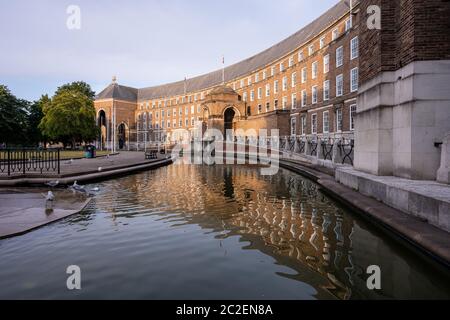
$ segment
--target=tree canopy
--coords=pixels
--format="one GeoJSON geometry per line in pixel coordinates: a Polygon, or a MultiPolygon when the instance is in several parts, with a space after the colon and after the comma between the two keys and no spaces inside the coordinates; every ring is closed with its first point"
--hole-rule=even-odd
{"type": "Polygon", "coordinates": [[[21,144],[27,139],[26,132],[29,102],[25,100],[19,99],[11,93],[9,89],[4,85],[0,85],[0,143],[15,144],[21,144]]]}
{"type": "Polygon", "coordinates": [[[79,82],[74,82],[67,84],[61,86],[56,90],[55,95],[58,95],[63,91],[71,90],[80,92],[87,96],[89,98],[93,100],[94,100],[95,96],[95,92],[91,89],[90,85],[82,81],[77,81],[79,82]]]}
{"type": "Polygon", "coordinates": [[[96,114],[92,98],[85,94],[85,87],[81,88],[77,85],[73,86],[69,85],[64,88],[60,87],[54,97],[50,100],[45,102],[43,106],[43,110],[44,116],[39,126],[43,134],[47,136],[50,140],[66,143],[71,142],[73,148],[77,142],[94,141],[98,134],[98,129],[96,125],[95,118],[96,114]]]}

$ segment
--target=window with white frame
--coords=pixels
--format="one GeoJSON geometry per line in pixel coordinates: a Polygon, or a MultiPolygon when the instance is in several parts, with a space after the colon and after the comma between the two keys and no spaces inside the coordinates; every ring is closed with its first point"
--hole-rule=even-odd
{"type": "Polygon", "coordinates": [[[317,86],[313,86],[312,89],[312,104],[317,104],[318,100],[318,88],[317,86]]]}
{"type": "Polygon", "coordinates": [[[279,66],[280,72],[283,72],[284,70],[284,64],[281,62],[279,66]]]}
{"type": "Polygon", "coordinates": [[[355,118],[357,109],[357,105],[355,104],[354,104],[350,106],[350,130],[355,130],[355,118]]]}
{"type": "Polygon", "coordinates": [[[259,82],[259,73],[256,73],[255,76],[255,83],[259,82]]]}
{"type": "Polygon", "coordinates": [[[262,106],[260,103],[258,106],[258,114],[262,113],[262,106]]]}
{"type": "Polygon", "coordinates": [[[242,80],[244,79],[240,80],[240,87],[243,88],[244,86],[244,80],[242,80]]]}
{"type": "Polygon", "coordinates": [[[341,67],[343,64],[344,56],[343,52],[343,48],[342,46],[336,49],[336,68],[341,67]]]}
{"type": "Polygon", "coordinates": [[[320,49],[321,49],[325,47],[325,36],[323,36],[320,40],[320,49]]]}
{"type": "Polygon", "coordinates": [[[279,81],[277,80],[275,81],[274,82],[274,94],[278,94],[279,90],[279,81]]]}
{"type": "Polygon", "coordinates": [[[258,94],[258,99],[262,99],[262,88],[258,88],[257,90],[258,94]]]}
{"type": "Polygon", "coordinates": [[[243,95],[243,101],[246,102],[247,102],[247,92],[244,92],[243,95]]]}
{"type": "Polygon", "coordinates": [[[314,49],[314,44],[311,44],[308,49],[309,56],[313,55],[315,48],[314,49]]]}
{"type": "Polygon", "coordinates": [[[185,120],[185,126],[188,127],[189,127],[189,120],[187,117],[185,120]]]}
{"type": "Polygon", "coordinates": [[[316,79],[318,75],[318,62],[316,61],[312,63],[312,79],[316,79]]]}
{"type": "Polygon", "coordinates": [[[167,128],[170,128],[171,126],[171,122],[169,119],[167,122],[167,128]]]}
{"type": "Polygon", "coordinates": [[[324,66],[324,73],[328,73],[330,69],[330,55],[328,54],[326,56],[325,55],[323,60],[324,66]]]}
{"type": "Polygon", "coordinates": [[[338,132],[342,132],[343,128],[343,116],[342,109],[337,109],[336,112],[336,131],[338,132]]]}
{"type": "Polygon", "coordinates": [[[248,77],[247,82],[248,86],[251,86],[252,84],[252,78],[250,77],[248,77]]]}
{"type": "Polygon", "coordinates": [[[179,114],[180,116],[183,115],[183,109],[181,108],[179,108],[179,114]]]}
{"type": "Polygon", "coordinates": [[[266,80],[267,76],[267,73],[265,69],[262,74],[263,74],[263,80],[266,80]]]}
{"type": "Polygon", "coordinates": [[[252,103],[255,99],[255,94],[254,90],[251,90],[250,95],[250,100],[252,103]]]}
{"type": "Polygon", "coordinates": [[[330,130],[329,125],[329,111],[325,111],[324,113],[323,111],[323,133],[329,133],[330,130]]]}
{"type": "Polygon", "coordinates": [[[352,19],[350,18],[346,20],[345,23],[345,30],[346,32],[350,30],[352,27],[352,19]]]}
{"type": "Polygon", "coordinates": [[[269,112],[270,110],[270,102],[267,102],[266,105],[266,112],[269,112]]]}
{"type": "Polygon", "coordinates": [[[266,87],[266,91],[265,94],[266,92],[266,97],[269,97],[270,95],[270,84],[266,84],[266,85],[265,89],[266,87]]]}
{"type": "Polygon", "coordinates": [[[191,114],[194,114],[195,112],[195,107],[193,104],[191,107],[191,114]]]}
{"type": "Polygon", "coordinates": [[[330,99],[330,80],[326,80],[325,82],[324,80],[323,87],[323,97],[324,101],[326,101],[330,99]]]}
{"type": "Polygon", "coordinates": [[[343,75],[341,74],[336,77],[336,96],[342,96],[343,94],[343,75]]]}
{"type": "Polygon", "coordinates": [[[291,79],[291,86],[294,88],[296,86],[297,82],[297,74],[295,71],[293,74],[292,72],[291,79]]]}
{"type": "Polygon", "coordinates": [[[288,98],[287,97],[283,97],[282,100],[282,106],[283,110],[287,109],[288,98]]]}
{"type": "Polygon", "coordinates": [[[300,62],[304,60],[304,54],[302,49],[300,52],[299,50],[298,57],[298,61],[300,62]]]}
{"type": "Polygon", "coordinates": [[[290,57],[289,60],[289,68],[293,66],[294,64],[294,57],[290,57]]]}
{"type": "Polygon", "coordinates": [[[311,133],[313,134],[317,134],[317,114],[312,114],[311,119],[311,133]]]}
{"type": "Polygon", "coordinates": [[[360,38],[356,37],[352,39],[351,40],[351,46],[350,44],[351,50],[351,60],[358,58],[359,54],[359,39],[360,38]]]}
{"type": "Polygon", "coordinates": [[[307,126],[306,116],[302,116],[301,119],[301,134],[304,135],[306,134],[307,126]]]}
{"type": "Polygon", "coordinates": [[[332,41],[336,40],[339,36],[339,29],[337,28],[333,30],[332,33],[332,41]]]}
{"type": "Polygon", "coordinates": [[[274,66],[272,66],[271,69],[271,76],[274,76],[275,74],[276,67],[274,66]]]}
{"type": "Polygon", "coordinates": [[[306,83],[307,79],[307,69],[305,66],[302,70],[302,76],[301,78],[302,84],[306,83]]]}
{"type": "Polygon", "coordinates": [[[356,67],[357,68],[353,68],[350,73],[351,81],[351,85],[350,83],[351,88],[351,92],[354,92],[358,90],[358,86],[359,76],[358,68],[356,67]]]}
{"type": "Polygon", "coordinates": [[[284,78],[283,76],[282,85],[282,90],[285,91],[287,90],[288,86],[288,80],[286,76],[284,78]]]}
{"type": "Polygon", "coordinates": [[[274,109],[277,110],[278,108],[278,99],[275,99],[274,102],[274,109]]]}
{"type": "Polygon", "coordinates": [[[296,109],[297,107],[297,97],[296,93],[293,93],[291,97],[292,109],[296,109]]]}
{"type": "Polygon", "coordinates": [[[302,90],[301,95],[301,105],[302,107],[306,107],[307,103],[307,92],[306,90],[302,90]]]}
{"type": "Polygon", "coordinates": [[[296,126],[296,119],[297,118],[293,117],[291,119],[291,136],[296,136],[297,129],[296,126]]]}

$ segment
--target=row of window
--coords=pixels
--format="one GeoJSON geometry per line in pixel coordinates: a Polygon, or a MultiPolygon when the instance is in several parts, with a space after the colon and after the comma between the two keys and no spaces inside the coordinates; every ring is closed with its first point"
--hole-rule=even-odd
{"type": "MultiPolygon", "coordinates": [[[[359,81],[358,68],[353,68],[350,73],[350,91],[354,92],[358,90],[358,85],[359,81]]],[[[336,97],[344,96],[344,77],[342,73],[336,77],[336,97]]],[[[323,84],[323,101],[327,101],[330,100],[330,93],[331,81],[326,79],[323,84]]],[[[311,104],[317,104],[319,95],[319,87],[316,85],[311,87],[311,104]]],[[[308,100],[307,90],[302,90],[300,98],[301,100],[301,108],[306,107],[308,103],[307,98],[308,100]]],[[[291,96],[291,109],[297,109],[297,94],[293,93],[291,96]]],[[[288,97],[282,97],[282,109],[288,109],[288,97]]],[[[267,112],[271,111],[270,103],[266,101],[266,107],[265,111],[267,112]]],[[[277,110],[279,105],[278,101],[276,98],[274,101],[274,109],[277,110]]],[[[258,107],[258,113],[262,113],[263,111],[261,103],[258,107]]]]}
{"type": "Polygon", "coordinates": [[[167,129],[174,128],[183,128],[183,122],[185,127],[194,127],[196,121],[200,121],[198,117],[193,117],[189,119],[188,118],[184,119],[184,123],[181,119],[178,121],[174,119],[171,121],[172,120],[167,120],[167,125],[165,121],[157,122],[154,125],[151,121],[149,122],[145,121],[142,123],[138,124],[138,128],[141,130],[152,129],[157,129],[155,130],[169,128],[167,129]]]}
{"type": "MultiPolygon", "coordinates": [[[[199,98],[204,101],[205,93],[203,92],[192,96],[184,96],[175,98],[173,102],[172,99],[155,102],[152,102],[151,106],[153,109],[171,106],[172,102],[179,104],[181,99],[181,104],[196,102],[199,98]]],[[[357,36],[350,40],[350,60],[353,60],[359,57],[359,41],[357,36]]],[[[343,46],[336,49],[336,69],[344,65],[344,50],[343,46]]],[[[323,57],[323,70],[324,74],[328,73],[330,69],[330,55],[328,54],[323,57]]],[[[319,70],[318,60],[312,63],[311,70],[312,79],[317,79],[319,70]]],[[[301,83],[303,84],[307,82],[307,66],[301,69],[301,83]]],[[[297,85],[297,74],[295,71],[291,76],[291,86],[294,87],[297,85]]],[[[288,78],[284,77],[282,81],[282,90],[285,91],[288,89],[288,78]]],[[[140,104],[140,110],[149,109],[150,107],[150,102],[140,104]]],[[[277,79],[273,85],[275,94],[279,93],[279,84],[277,79]]],[[[266,97],[270,96],[270,85],[267,83],[265,90],[266,97]]],[[[259,77],[260,73],[256,73],[254,76],[255,83],[260,81],[259,77]]],[[[258,99],[262,99],[262,88],[258,88],[258,99]]],[[[294,59],[292,56],[289,60],[289,68],[294,65],[294,59]]],[[[251,76],[247,78],[248,87],[252,85],[252,78],[251,76]]],[[[241,90],[245,86],[244,79],[240,79],[240,86],[241,90]]],[[[265,69],[262,73],[262,79],[266,81],[267,75],[265,69]]],[[[299,56],[299,62],[303,60],[303,51],[300,51],[299,56]]],[[[274,76],[275,72],[275,67],[271,66],[271,76],[274,76]]],[[[254,90],[250,94],[250,100],[254,102],[254,90]]],[[[280,72],[284,71],[284,67],[283,63],[280,63],[280,72]]],[[[247,94],[246,91],[243,95],[244,101],[247,101],[247,94]]],[[[324,45],[324,36],[319,42],[324,45]]],[[[236,90],[236,81],[233,85],[233,89],[236,90]]],[[[313,44],[309,48],[313,50],[313,44]]]]}
{"type": "MultiPolygon", "coordinates": [[[[156,111],[155,110],[155,115],[156,119],[159,119],[159,115],[161,114],[161,118],[169,117],[173,116],[174,117],[175,117],[179,114],[181,117],[183,114],[187,116],[191,114],[196,114],[194,113],[200,114],[202,110],[201,105],[197,105],[197,109],[193,104],[189,109],[189,107],[185,107],[183,113],[183,108],[179,108],[178,111],[175,107],[172,111],[168,110],[166,114],[166,110],[156,111]]],[[[138,116],[139,121],[140,120],[144,119],[145,121],[147,118],[147,113],[143,113],[138,116]]],[[[153,116],[153,112],[149,112],[148,115],[149,120],[152,120],[153,116]]]]}
{"type": "MultiPolygon", "coordinates": [[[[324,111],[322,114],[322,133],[330,133],[330,118],[329,111],[324,111]]],[[[337,109],[335,114],[336,126],[336,132],[343,132],[343,114],[342,109],[337,109]]],[[[311,134],[318,134],[318,117],[317,113],[311,114],[311,134]]],[[[352,132],[355,128],[355,118],[357,106],[354,104],[350,106],[350,129],[352,132]]],[[[307,116],[301,116],[300,131],[301,136],[307,134],[307,116]]],[[[293,117],[291,119],[291,135],[297,135],[297,118],[293,117]]]]}

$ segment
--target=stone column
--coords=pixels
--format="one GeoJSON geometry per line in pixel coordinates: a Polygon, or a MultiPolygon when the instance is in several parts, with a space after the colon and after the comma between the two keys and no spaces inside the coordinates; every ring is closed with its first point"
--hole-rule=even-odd
{"type": "Polygon", "coordinates": [[[449,184],[450,184],[450,131],[445,137],[443,141],[441,153],[441,165],[437,173],[437,178],[438,182],[449,184]]]}
{"type": "Polygon", "coordinates": [[[403,1],[381,0],[361,0],[360,49],[360,83],[355,135],[355,168],[359,170],[377,175],[392,175],[404,178],[422,180],[436,180],[436,173],[440,164],[440,152],[433,144],[450,130],[450,91],[447,86],[450,81],[450,32],[447,19],[450,14],[450,3],[437,0],[415,0],[403,1]],[[381,29],[368,29],[367,20],[378,17],[371,10],[366,14],[372,4],[380,8],[381,29]]]}

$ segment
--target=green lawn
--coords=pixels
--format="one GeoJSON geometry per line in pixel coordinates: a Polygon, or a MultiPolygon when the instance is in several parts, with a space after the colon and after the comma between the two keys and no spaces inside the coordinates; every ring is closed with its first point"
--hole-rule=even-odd
{"type": "MultiPolygon", "coordinates": [[[[63,160],[71,159],[80,158],[84,157],[84,151],[69,151],[65,150],[60,152],[60,158],[63,160]]],[[[108,151],[96,151],[96,156],[103,156],[111,153],[108,151]]]]}

